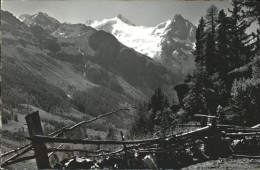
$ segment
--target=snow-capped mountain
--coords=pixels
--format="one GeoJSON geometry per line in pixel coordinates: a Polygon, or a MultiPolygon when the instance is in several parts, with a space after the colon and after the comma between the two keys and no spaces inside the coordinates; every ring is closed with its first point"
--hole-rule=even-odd
{"type": "Polygon", "coordinates": [[[62,23],[44,13],[40,12],[38,14],[32,15],[22,15],[18,18],[29,27],[35,26],[39,26],[41,27],[50,34],[58,38],[74,38],[77,46],[83,54],[94,53],[86,44],[85,41],[95,29],[104,31],[112,34],[123,44],[133,49],[138,52],[156,60],[184,78],[189,73],[191,73],[194,65],[194,57],[191,53],[195,45],[195,41],[196,27],[191,23],[180,15],[175,15],[173,19],[159,24],[155,27],[137,26],[126,18],[121,15],[108,19],[104,19],[101,21],[88,20],[83,24],[76,24],[62,23]]]}
{"type": "Polygon", "coordinates": [[[156,53],[161,49],[160,44],[162,37],[166,32],[167,27],[170,23],[170,21],[157,25],[159,26],[153,27],[137,26],[121,15],[118,15],[117,17],[109,19],[104,19],[101,21],[94,21],[88,20],[85,24],[97,29],[98,30],[102,30],[110,33],[114,35],[121,42],[127,46],[134,49],[139,52],[153,58],[156,53]]]}
{"type": "Polygon", "coordinates": [[[191,23],[180,15],[175,15],[173,20],[171,22],[167,29],[168,30],[167,32],[160,42],[161,50],[156,53],[154,57],[155,58],[159,61],[161,62],[167,67],[171,69],[172,68],[181,72],[184,76],[188,74],[188,73],[192,73],[193,67],[195,66],[194,57],[192,53],[195,47],[196,33],[196,27],[191,23]]]}
{"type": "Polygon", "coordinates": [[[85,24],[94,28],[108,32],[112,34],[122,43],[129,47],[134,49],[139,52],[157,60],[161,62],[171,69],[179,71],[183,74],[190,73],[194,65],[194,58],[191,52],[195,46],[195,41],[196,27],[191,23],[180,15],[175,15],[173,20],[169,20],[165,22],[161,23],[154,27],[137,26],[121,15],[117,16],[117,17],[109,19],[103,19],[102,21],[98,21],[88,20],[85,24]]]}

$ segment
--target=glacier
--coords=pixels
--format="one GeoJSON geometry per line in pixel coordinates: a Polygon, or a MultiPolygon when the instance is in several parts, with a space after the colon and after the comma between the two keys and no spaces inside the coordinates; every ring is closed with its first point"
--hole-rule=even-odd
{"type": "Polygon", "coordinates": [[[102,30],[110,33],[114,35],[120,42],[129,47],[134,49],[139,52],[152,58],[154,58],[155,54],[161,51],[161,42],[168,29],[167,29],[171,22],[171,20],[169,20],[154,27],[138,26],[129,23],[117,16],[113,18],[109,19],[104,19],[100,21],[93,21],[92,19],[92,22],[87,21],[85,24],[94,28],[98,30],[102,30]]]}

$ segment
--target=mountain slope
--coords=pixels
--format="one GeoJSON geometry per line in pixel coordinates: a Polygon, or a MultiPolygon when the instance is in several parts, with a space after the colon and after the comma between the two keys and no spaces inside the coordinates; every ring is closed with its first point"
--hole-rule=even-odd
{"type": "Polygon", "coordinates": [[[53,43],[55,43],[59,46],[56,39],[48,34],[41,28],[37,27],[35,32],[35,27],[28,28],[11,14],[1,10],[2,38],[2,46],[1,51],[3,66],[3,87],[6,87],[3,93],[4,99],[3,103],[6,103],[5,99],[11,98],[10,94],[26,96],[27,99],[23,99],[29,101],[35,101],[32,103],[39,103],[38,98],[38,93],[42,93],[39,87],[40,84],[48,92],[50,96],[60,96],[62,99],[67,100],[67,94],[69,95],[73,93],[72,89],[81,90],[85,90],[89,88],[97,86],[80,75],[78,73],[73,66],[69,63],[54,59],[51,57],[52,51],[49,47],[53,47],[53,43]],[[61,94],[55,94],[56,92],[62,90],[61,94]],[[33,89],[29,88],[28,82],[33,89]],[[37,85],[38,88],[39,92],[37,92],[37,85]],[[53,92],[48,91],[53,89],[53,92]],[[42,82],[38,85],[35,84],[42,82]],[[18,74],[21,76],[16,76],[18,74]]]}
{"type": "MultiPolygon", "coordinates": [[[[11,68],[17,66],[27,70],[34,75],[42,78],[52,85],[64,91],[68,96],[72,96],[77,91],[91,90],[92,88],[103,87],[109,91],[113,91],[116,93],[110,93],[121,96],[121,103],[133,101],[147,100],[157,87],[169,89],[179,81],[179,77],[167,69],[161,64],[138,52],[123,45],[112,35],[108,33],[96,30],[83,24],[73,24],[61,23],[46,14],[39,13],[30,17],[23,15],[23,18],[35,18],[32,20],[24,19],[24,24],[14,18],[3,20],[3,39],[6,43],[3,47],[4,62],[11,60],[15,63],[10,65],[11,68]],[[55,27],[47,27],[42,23],[47,23],[47,25],[60,24],[55,30],[45,29],[55,27]],[[11,19],[17,20],[14,22],[20,26],[16,28],[12,28],[11,19]],[[8,32],[13,29],[17,33],[8,32]],[[18,38],[18,44],[13,40],[18,38]],[[47,20],[51,22],[37,22],[47,20]]],[[[119,16],[124,22],[134,26],[130,21],[119,16]]],[[[9,14],[5,14],[4,18],[8,18],[9,14]]]]}
{"type": "MultiPolygon", "coordinates": [[[[119,107],[123,107],[148,98],[142,91],[126,82],[123,78],[108,71],[102,67],[90,61],[87,57],[80,53],[73,42],[70,46],[62,44],[59,40],[49,34],[39,26],[28,27],[17,19],[10,13],[5,11],[1,11],[2,35],[2,45],[1,47],[3,67],[2,82],[3,107],[10,113],[14,110],[21,107],[21,104],[29,104],[41,109],[52,114],[63,114],[68,119],[74,121],[74,117],[81,117],[76,120],[88,119],[90,115],[95,116],[115,109],[119,107]],[[53,51],[47,48],[42,42],[48,42],[47,39],[51,39],[61,47],[57,51],[53,51]],[[80,115],[75,115],[74,108],[80,110],[78,102],[82,99],[87,99],[82,102],[85,108],[80,115]],[[36,27],[38,31],[33,31],[36,27]]],[[[103,129],[107,129],[109,124],[113,124],[118,128],[128,128],[131,113],[123,113],[125,116],[114,116],[104,119],[105,124],[103,129]]],[[[55,124],[55,120],[51,120],[57,129],[60,124],[55,124]]]]}
{"type": "Polygon", "coordinates": [[[122,16],[109,19],[105,19],[101,21],[87,21],[85,24],[97,29],[98,30],[102,30],[112,34],[121,42],[125,45],[129,47],[134,49],[139,52],[157,60],[177,74],[182,75],[183,77],[189,73],[191,73],[194,65],[194,58],[191,52],[193,50],[195,43],[195,38],[196,28],[193,24],[186,20],[180,15],[175,15],[174,19],[165,22],[153,27],[136,26],[130,22],[125,22],[120,18],[124,18],[122,16]]]}

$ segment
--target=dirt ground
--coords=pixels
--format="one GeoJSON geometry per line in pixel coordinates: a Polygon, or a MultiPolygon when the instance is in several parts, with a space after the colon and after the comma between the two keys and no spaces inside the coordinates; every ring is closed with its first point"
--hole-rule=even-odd
{"type": "Polygon", "coordinates": [[[206,162],[198,163],[182,169],[184,170],[203,169],[226,169],[230,170],[245,169],[249,170],[254,169],[260,169],[260,159],[256,159],[240,158],[223,158],[216,160],[211,160],[206,162]]]}

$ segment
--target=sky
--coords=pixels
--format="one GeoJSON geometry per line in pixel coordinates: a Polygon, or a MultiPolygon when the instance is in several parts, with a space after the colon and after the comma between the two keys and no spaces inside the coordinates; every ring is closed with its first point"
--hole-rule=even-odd
{"type": "Polygon", "coordinates": [[[139,0],[131,1],[127,0],[123,1],[113,0],[71,0],[55,1],[45,0],[37,1],[27,0],[23,1],[13,0],[3,0],[2,5],[2,9],[10,12],[16,16],[27,13],[28,14],[35,14],[39,12],[44,12],[53,17],[57,19],[61,22],[78,23],[85,23],[86,20],[101,20],[105,18],[112,18],[120,14],[121,14],[126,18],[136,25],[151,26],[155,26],[160,23],[164,22],[173,18],[175,14],[181,14],[184,18],[188,20],[197,26],[200,18],[206,14],[206,10],[211,4],[215,4],[219,9],[226,9],[231,8],[231,5],[229,1],[184,1],[162,0],[156,0],[150,1],[139,0]]]}

